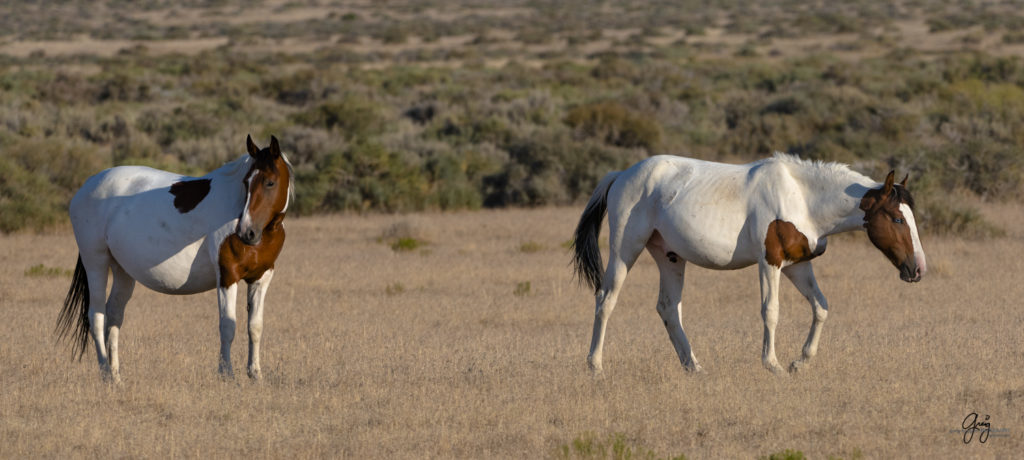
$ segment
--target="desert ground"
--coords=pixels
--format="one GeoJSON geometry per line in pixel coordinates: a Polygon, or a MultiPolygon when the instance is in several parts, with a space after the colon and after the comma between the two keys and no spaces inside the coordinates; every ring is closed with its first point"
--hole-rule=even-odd
{"type": "MultiPolygon", "coordinates": [[[[580,207],[392,215],[341,215],[288,219],[288,239],[268,295],[262,355],[263,381],[253,383],[243,373],[247,347],[243,303],[233,353],[237,378],[221,379],[216,372],[219,344],[215,293],[170,297],[139,287],[129,305],[121,338],[122,386],[102,382],[91,349],[80,363],[72,360],[68,345],[56,343],[53,330],[77,252],[70,229],[0,237],[0,387],[0,456],[8,458],[131,457],[536,458],[583,455],[587,439],[599,444],[614,436],[639,453],[692,458],[752,458],[792,449],[813,457],[1007,458],[1024,451],[1024,348],[1021,344],[1024,255],[1024,215],[1018,205],[985,205],[985,214],[1008,229],[1006,237],[978,241],[926,236],[924,242],[931,270],[922,282],[908,285],[861,233],[833,238],[827,253],[814,264],[831,309],[816,362],[801,374],[773,376],[760,363],[761,328],[755,267],[722,273],[689,266],[684,295],[684,325],[705,373],[691,376],[682,370],[654,308],[657,296],[657,269],[646,254],[634,267],[610,323],[603,372],[594,376],[585,366],[593,315],[593,296],[572,278],[567,247],[580,207]],[[977,435],[966,445],[958,429],[970,412],[988,418],[992,431],[984,444],[977,435]],[[412,250],[392,250],[393,237],[413,238],[421,244],[412,250]]],[[[811,320],[810,306],[789,286],[783,289],[777,349],[783,364],[797,358],[811,320]]]]}

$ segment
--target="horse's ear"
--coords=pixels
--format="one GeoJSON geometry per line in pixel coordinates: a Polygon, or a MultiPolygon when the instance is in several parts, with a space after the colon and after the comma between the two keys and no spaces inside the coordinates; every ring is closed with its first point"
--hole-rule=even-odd
{"type": "Polygon", "coordinates": [[[901,182],[900,185],[905,189],[907,186],[907,182],[909,177],[909,173],[905,175],[905,176],[901,182]]]}
{"type": "Polygon", "coordinates": [[[891,193],[893,189],[895,176],[894,171],[890,171],[887,176],[884,183],[883,190],[883,195],[887,196],[891,193]]]}
{"type": "Polygon", "coordinates": [[[272,159],[279,157],[281,154],[278,141],[272,134],[269,149],[270,147],[270,154],[272,159]]]}
{"type": "Polygon", "coordinates": [[[255,144],[251,138],[251,135],[247,135],[247,150],[250,155],[254,157],[258,157],[260,151],[259,147],[255,144]]]}

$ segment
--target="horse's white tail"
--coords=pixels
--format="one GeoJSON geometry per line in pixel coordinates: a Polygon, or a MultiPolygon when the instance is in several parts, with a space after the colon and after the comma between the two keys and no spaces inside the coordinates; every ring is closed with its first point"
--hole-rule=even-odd
{"type": "Polygon", "coordinates": [[[596,294],[601,288],[603,274],[602,269],[602,260],[598,243],[598,238],[607,207],[607,194],[612,184],[620,173],[620,170],[608,174],[600,181],[587,204],[577,226],[572,247],[574,251],[573,263],[575,274],[581,282],[585,282],[594,289],[596,294]]]}
{"type": "Polygon", "coordinates": [[[76,354],[80,361],[88,342],[90,325],[88,315],[90,293],[86,273],[80,256],[79,256],[70,287],[62,309],[57,320],[56,331],[59,341],[67,338],[71,341],[73,358],[76,354]]]}

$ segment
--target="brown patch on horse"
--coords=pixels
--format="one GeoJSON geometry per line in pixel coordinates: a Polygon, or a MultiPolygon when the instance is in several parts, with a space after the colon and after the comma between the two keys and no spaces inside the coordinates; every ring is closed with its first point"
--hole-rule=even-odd
{"type": "Polygon", "coordinates": [[[173,203],[174,207],[182,214],[186,213],[192,210],[206,197],[210,190],[211,179],[197,179],[199,180],[181,181],[177,182],[171,185],[170,192],[175,197],[173,203]]]}
{"type": "Polygon", "coordinates": [[[246,244],[235,234],[229,235],[221,244],[218,255],[218,259],[220,274],[220,287],[226,287],[230,286],[241,280],[251,283],[261,278],[266,271],[273,268],[274,264],[282,249],[285,239],[285,232],[282,223],[285,214],[281,213],[276,216],[264,230],[260,242],[252,245],[246,244]]]}
{"type": "Polygon", "coordinates": [[[824,253],[824,246],[813,253],[810,249],[807,237],[803,234],[790,222],[777,219],[769,224],[764,242],[766,253],[765,258],[770,265],[781,267],[784,261],[795,263],[810,260],[824,253]]]}
{"type": "Polygon", "coordinates": [[[899,208],[901,204],[906,204],[913,209],[914,201],[905,187],[906,177],[901,184],[895,184],[894,177],[894,172],[890,172],[881,188],[868,190],[862,199],[859,207],[865,213],[864,224],[870,240],[895,266],[900,267],[905,264],[914,257],[913,239],[905,217],[899,208]]]}

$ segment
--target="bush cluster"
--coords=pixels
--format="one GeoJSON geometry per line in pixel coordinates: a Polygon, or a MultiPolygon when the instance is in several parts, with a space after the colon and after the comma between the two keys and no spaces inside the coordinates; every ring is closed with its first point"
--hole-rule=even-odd
{"type": "MultiPolygon", "coordinates": [[[[967,210],[952,212],[946,197],[954,190],[987,200],[1020,199],[1024,173],[1024,60],[965,51],[934,55],[896,48],[888,54],[851,61],[823,52],[782,59],[749,53],[702,56],[684,40],[653,46],[672,26],[702,34],[701,21],[682,20],[669,2],[653,2],[648,9],[621,4],[576,15],[571,4],[522,4],[538,13],[509,19],[477,14],[420,23],[408,33],[416,37],[475,36],[488,38],[457,47],[415,51],[352,52],[349,38],[370,37],[383,43],[403,43],[402,19],[386,15],[334,14],[315,20],[254,26],[203,21],[185,32],[156,28],[148,35],[230,36],[235,44],[196,54],[152,54],[142,45],[108,57],[88,56],[1,58],[0,75],[0,231],[47,227],[65,218],[67,201],[88,175],[115,164],[141,164],[198,175],[242,154],[247,133],[264,143],[271,133],[279,137],[297,172],[296,213],[387,211],[568,204],[584,201],[602,176],[653,154],[682,154],[710,160],[751,160],[782,150],[808,158],[843,161],[877,178],[892,168],[910,173],[926,228],[968,234],[990,234],[981,218],[967,210]],[[333,30],[333,43],[311,51],[259,52],[243,46],[252,37],[301,37],[333,30]],[[631,19],[644,28],[593,56],[576,47],[606,37],[592,31],[619,26],[631,19]],[[525,56],[540,60],[522,63],[509,39],[540,47],[570,37],[563,50],[525,56]],[[493,33],[504,20],[523,25],[517,39],[493,33]],[[458,61],[460,65],[419,65],[422,60],[458,61]],[[510,56],[508,63],[483,65],[486,59],[510,56]],[[389,65],[360,66],[372,61],[389,65]]],[[[864,31],[864,24],[886,16],[887,10],[860,2],[825,10],[783,1],[721,7],[731,26],[763,39],[800,34],[805,29],[823,33],[864,31]],[[742,5],[759,10],[777,22],[750,22],[737,14],[742,5]],[[779,28],[777,24],[802,25],[797,30],[779,28]]],[[[994,19],[977,9],[966,9],[954,17],[937,8],[934,16],[958,27],[994,19]]],[[[128,34],[140,24],[113,17],[109,34],[128,34]]],[[[12,11],[26,24],[9,24],[28,36],[39,33],[31,19],[12,11]]],[[[68,27],[89,33],[90,21],[69,20],[68,27]]],[[[81,11],[73,2],[55,9],[81,11]]]]}

